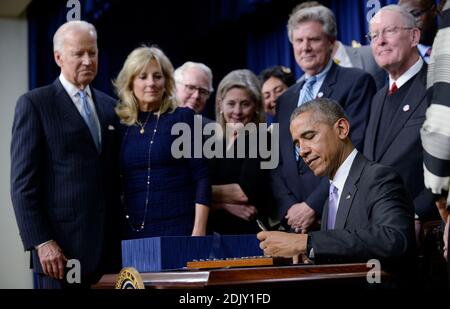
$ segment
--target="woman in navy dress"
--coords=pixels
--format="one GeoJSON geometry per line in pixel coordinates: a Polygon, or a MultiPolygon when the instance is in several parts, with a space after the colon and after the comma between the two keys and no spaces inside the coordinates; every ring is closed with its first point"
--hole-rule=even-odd
{"type": "Polygon", "coordinates": [[[181,158],[172,152],[172,142],[180,137],[171,134],[172,125],[182,123],[187,124],[188,128],[193,129],[194,112],[188,108],[177,107],[178,102],[175,96],[175,85],[173,77],[173,67],[169,60],[161,50],[155,47],[141,47],[134,50],[127,58],[124,65],[115,82],[115,86],[119,101],[116,111],[121,121],[121,143],[120,162],[122,174],[124,217],[127,222],[124,226],[124,239],[160,236],[180,236],[185,235],[200,236],[205,235],[211,195],[207,163],[202,159],[196,159],[185,156],[181,158]]]}

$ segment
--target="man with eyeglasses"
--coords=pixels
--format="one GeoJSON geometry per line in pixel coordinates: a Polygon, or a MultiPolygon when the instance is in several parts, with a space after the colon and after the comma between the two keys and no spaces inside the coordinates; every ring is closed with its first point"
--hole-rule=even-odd
{"type": "Polygon", "coordinates": [[[204,64],[188,61],[174,71],[174,76],[176,84],[177,95],[181,102],[182,106],[188,107],[195,111],[196,114],[201,114],[204,109],[211,92],[213,91],[212,82],[212,72],[210,68],[204,64]]]}
{"type": "Polygon", "coordinates": [[[382,8],[370,21],[368,37],[370,41],[374,57],[379,66],[386,70],[389,75],[389,84],[377,92],[372,101],[370,117],[365,136],[364,154],[368,159],[394,168],[401,176],[414,202],[416,218],[416,232],[420,231],[421,223],[439,218],[439,214],[435,208],[432,194],[425,189],[424,185],[422,148],[419,131],[425,119],[425,113],[428,106],[426,91],[427,66],[419,55],[417,48],[420,37],[420,31],[413,16],[403,7],[396,5],[390,5],[382,8]]]}
{"type": "Polygon", "coordinates": [[[415,19],[418,27],[421,31],[420,41],[417,47],[421,56],[427,64],[429,63],[431,51],[431,45],[432,45],[438,29],[436,17],[437,17],[438,11],[437,7],[434,0],[399,0],[398,4],[406,9],[415,19]]]}

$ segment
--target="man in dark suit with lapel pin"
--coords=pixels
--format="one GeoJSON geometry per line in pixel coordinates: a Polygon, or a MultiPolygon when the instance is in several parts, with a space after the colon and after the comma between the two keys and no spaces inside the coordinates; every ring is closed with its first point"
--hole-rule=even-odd
{"type": "Polygon", "coordinates": [[[371,106],[371,113],[365,137],[364,154],[368,159],[393,168],[400,174],[414,202],[416,218],[416,228],[418,233],[421,222],[438,219],[439,215],[434,205],[433,195],[425,189],[423,171],[423,156],[420,135],[420,129],[425,119],[425,115],[428,104],[426,93],[426,84],[427,66],[419,55],[416,47],[420,39],[420,31],[417,27],[414,17],[402,7],[395,5],[391,5],[382,8],[372,19],[369,24],[370,30],[368,36],[371,41],[371,45],[376,62],[389,73],[389,83],[374,96],[371,106]]]}
{"type": "Polygon", "coordinates": [[[89,287],[103,272],[117,271],[120,266],[120,227],[114,224],[120,207],[118,163],[117,138],[115,127],[116,118],[114,110],[115,100],[90,86],[97,72],[98,51],[97,46],[97,34],[93,25],[83,21],[71,21],[62,25],[54,35],[54,58],[61,70],[60,76],[50,85],[33,90],[21,96],[17,103],[12,131],[11,154],[11,196],[20,233],[25,250],[31,251],[33,268],[36,275],[38,288],[89,287]],[[79,260],[80,274],[73,273],[70,282],[66,277],[66,262],[72,259],[79,260]]]}
{"type": "MultiPolygon", "coordinates": [[[[401,265],[411,265],[405,261],[411,261],[415,250],[413,208],[401,179],[393,169],[369,161],[355,149],[349,136],[351,127],[342,107],[334,100],[322,98],[311,101],[297,108],[292,115],[290,128],[293,140],[301,149],[300,155],[315,175],[328,177],[330,184],[329,200],[325,204],[321,230],[304,234],[287,233],[278,231],[260,232],[257,236],[265,255],[292,257],[305,254],[319,263],[367,262],[371,259],[378,259],[383,267],[391,267],[401,265]]],[[[395,272],[400,270],[391,268],[395,272]]]]}
{"type": "Polygon", "coordinates": [[[295,57],[298,64],[305,73],[305,79],[290,87],[277,101],[276,122],[279,122],[280,161],[279,166],[272,172],[272,187],[277,203],[278,212],[281,221],[286,220],[289,227],[298,230],[307,231],[321,214],[328,190],[328,180],[314,176],[311,171],[299,158],[295,151],[289,129],[289,123],[290,115],[296,107],[316,97],[325,97],[332,98],[339,102],[348,115],[353,129],[352,137],[357,149],[362,149],[364,133],[369,114],[371,99],[376,90],[375,83],[370,75],[362,70],[354,68],[343,68],[334,63],[331,58],[331,54],[336,36],[336,25],[333,13],[327,8],[323,6],[302,9],[294,12],[290,17],[288,23],[288,34],[293,47],[295,57]]]}

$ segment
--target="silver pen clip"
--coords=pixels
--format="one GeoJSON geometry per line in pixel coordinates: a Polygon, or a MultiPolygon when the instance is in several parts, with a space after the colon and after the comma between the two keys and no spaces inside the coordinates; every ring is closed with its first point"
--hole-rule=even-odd
{"type": "Polygon", "coordinates": [[[262,220],[256,219],[256,221],[258,225],[262,231],[268,231],[267,227],[260,221],[262,220]]]}

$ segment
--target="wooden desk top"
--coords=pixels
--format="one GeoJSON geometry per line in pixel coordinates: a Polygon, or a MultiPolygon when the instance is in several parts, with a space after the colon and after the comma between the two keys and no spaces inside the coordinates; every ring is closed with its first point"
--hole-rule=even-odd
{"type": "MultiPolygon", "coordinates": [[[[222,269],[200,270],[186,270],[150,273],[144,273],[140,274],[146,288],[155,289],[226,287],[235,286],[237,287],[247,285],[295,283],[318,281],[342,281],[342,279],[354,279],[363,284],[366,282],[366,277],[369,270],[365,263],[358,263],[356,264],[311,265],[303,265],[263,267],[234,268],[222,269]]],[[[103,289],[114,288],[117,278],[117,274],[109,274],[103,276],[99,282],[92,288],[103,289]]],[[[382,272],[382,276],[387,275],[382,272]]]]}

